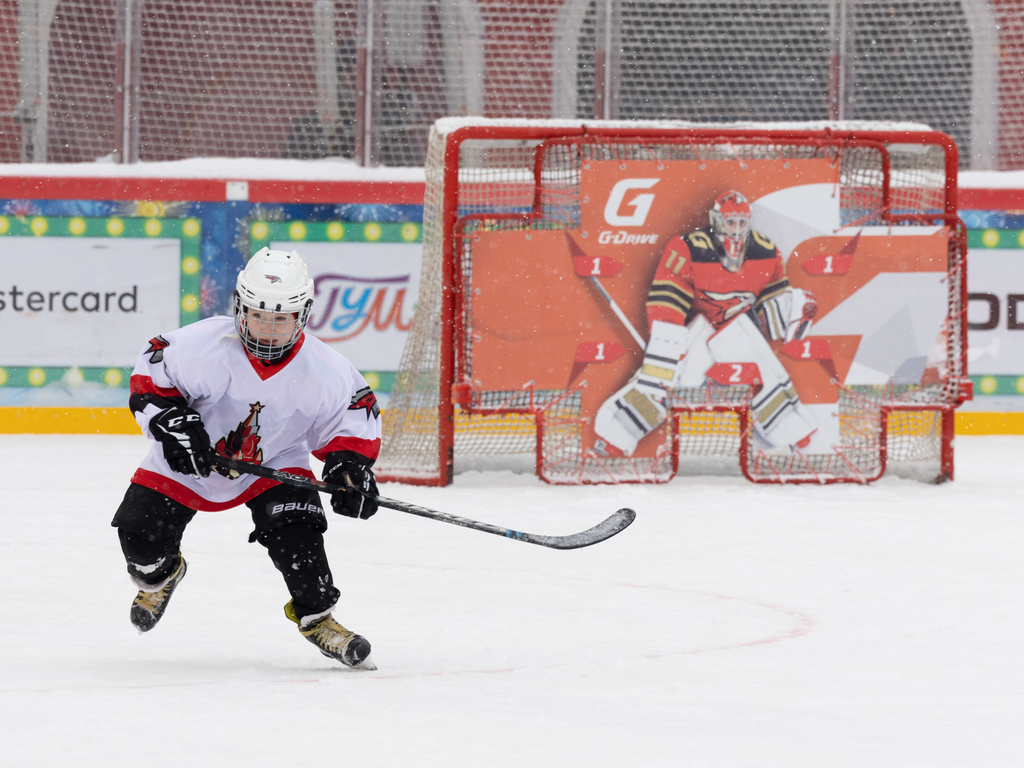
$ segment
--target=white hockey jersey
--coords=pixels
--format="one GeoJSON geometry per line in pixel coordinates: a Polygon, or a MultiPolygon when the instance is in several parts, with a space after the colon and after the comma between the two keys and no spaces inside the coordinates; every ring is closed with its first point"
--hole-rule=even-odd
{"type": "MultiPolygon", "coordinates": [[[[141,355],[131,377],[130,406],[144,433],[152,439],[148,421],[159,411],[171,405],[187,405],[200,413],[216,453],[313,478],[309,461],[310,452],[320,460],[332,451],[353,451],[374,462],[380,450],[381,421],[375,396],[362,376],[347,359],[316,338],[304,334],[281,362],[267,366],[246,352],[230,317],[216,316],[155,337],[141,355]]],[[[170,471],[159,442],[154,441],[131,481],[152,488],[196,510],[216,511],[240,505],[273,486],[277,481],[218,470],[203,479],[170,471]]]]}

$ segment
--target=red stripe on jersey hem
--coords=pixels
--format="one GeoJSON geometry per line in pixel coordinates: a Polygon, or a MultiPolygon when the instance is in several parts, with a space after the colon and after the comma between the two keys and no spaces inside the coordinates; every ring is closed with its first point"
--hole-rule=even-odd
{"type": "Polygon", "coordinates": [[[245,348],[245,354],[254,370],[261,380],[265,381],[286,367],[289,362],[293,359],[303,345],[305,338],[304,331],[293,346],[281,360],[266,366],[263,361],[253,355],[245,348]]]}
{"type": "MultiPolygon", "coordinates": [[[[282,483],[268,478],[259,478],[239,496],[227,502],[218,503],[207,500],[185,486],[156,472],[140,468],[131,477],[131,482],[144,486],[160,493],[192,509],[209,512],[223,511],[246,503],[265,491],[282,483]]],[[[307,468],[288,467],[281,470],[315,480],[313,473],[307,468]]]]}
{"type": "Polygon", "coordinates": [[[174,397],[185,398],[175,387],[164,388],[157,386],[149,376],[135,374],[130,376],[130,393],[140,395],[151,394],[166,398],[174,397]]]}
{"type": "Polygon", "coordinates": [[[333,438],[325,447],[312,451],[312,455],[323,462],[328,454],[337,451],[353,451],[368,458],[372,463],[378,458],[381,444],[380,438],[370,440],[348,436],[333,438]]]}

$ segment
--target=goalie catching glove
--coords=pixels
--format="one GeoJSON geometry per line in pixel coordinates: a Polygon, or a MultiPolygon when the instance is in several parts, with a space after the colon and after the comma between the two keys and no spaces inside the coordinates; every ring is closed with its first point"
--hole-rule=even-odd
{"type": "Polygon", "coordinates": [[[323,474],[323,481],[342,487],[346,490],[335,491],[330,498],[333,511],[341,515],[361,519],[367,519],[375,514],[378,508],[378,491],[374,475],[366,459],[358,454],[345,451],[329,453],[326,458],[323,474]]]}
{"type": "Polygon", "coordinates": [[[811,321],[817,312],[817,303],[812,293],[796,288],[788,288],[771,297],[757,302],[754,309],[759,323],[766,337],[771,340],[783,339],[787,342],[804,338],[810,329],[811,321]]]}
{"type": "Polygon", "coordinates": [[[210,440],[199,413],[186,406],[173,406],[160,412],[150,420],[149,428],[154,437],[161,443],[166,461],[172,471],[197,477],[209,477],[211,470],[209,455],[211,448],[210,440]]]}

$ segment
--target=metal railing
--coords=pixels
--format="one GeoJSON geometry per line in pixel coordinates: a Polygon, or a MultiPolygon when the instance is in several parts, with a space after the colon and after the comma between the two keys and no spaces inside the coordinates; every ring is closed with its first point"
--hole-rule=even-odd
{"type": "Polygon", "coordinates": [[[517,4],[501,0],[208,0],[23,0],[0,5],[0,160],[11,162],[150,161],[199,156],[347,158],[363,165],[422,166],[429,127],[437,117],[456,115],[499,117],[796,121],[837,119],[912,120],[951,134],[959,144],[964,168],[1024,168],[1024,83],[1024,0],[536,0],[517,4]]]}

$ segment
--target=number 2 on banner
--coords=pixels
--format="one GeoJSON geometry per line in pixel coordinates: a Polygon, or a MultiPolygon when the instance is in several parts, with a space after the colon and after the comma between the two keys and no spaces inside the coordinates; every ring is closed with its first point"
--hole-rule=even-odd
{"type": "Polygon", "coordinates": [[[754,363],[717,363],[707,370],[706,376],[711,380],[722,385],[757,385],[762,383],[758,366],[754,363]]]}

